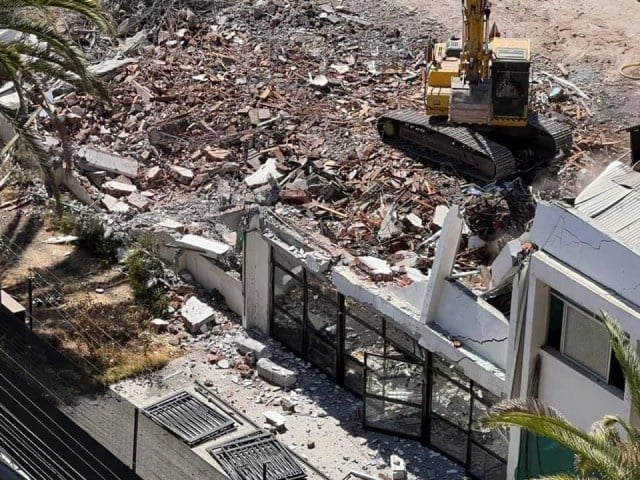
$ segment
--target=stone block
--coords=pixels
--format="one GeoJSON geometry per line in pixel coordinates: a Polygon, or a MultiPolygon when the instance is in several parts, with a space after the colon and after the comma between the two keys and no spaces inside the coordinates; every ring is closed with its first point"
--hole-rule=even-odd
{"type": "Polygon", "coordinates": [[[278,365],[272,361],[266,358],[262,358],[257,361],[257,371],[259,376],[274,384],[285,388],[289,388],[295,385],[297,381],[297,374],[293,371],[278,365]]]}
{"type": "Polygon", "coordinates": [[[239,352],[244,355],[250,352],[253,354],[255,359],[266,358],[270,357],[271,353],[266,345],[254,339],[247,337],[238,337],[235,341],[236,347],[239,352]]]}
{"type": "Polygon", "coordinates": [[[405,480],[407,476],[407,473],[405,461],[397,455],[391,455],[390,459],[392,475],[392,480],[405,480]]]}
{"type": "Polygon", "coordinates": [[[215,311],[208,305],[201,301],[196,297],[192,297],[181,307],[181,314],[184,319],[186,329],[192,333],[198,333],[203,326],[207,325],[213,321],[215,317],[215,311]]]}

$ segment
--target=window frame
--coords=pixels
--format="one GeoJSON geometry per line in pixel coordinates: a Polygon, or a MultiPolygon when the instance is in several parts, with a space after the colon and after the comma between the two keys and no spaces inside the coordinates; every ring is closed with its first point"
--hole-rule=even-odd
{"type": "Polygon", "coordinates": [[[602,326],[605,336],[607,334],[603,319],[599,316],[587,310],[569,299],[565,296],[553,289],[550,289],[547,305],[546,320],[546,331],[544,348],[557,352],[560,358],[571,366],[594,378],[607,387],[611,387],[624,393],[626,388],[626,383],[621,387],[611,382],[612,372],[612,362],[615,354],[607,335],[607,339],[609,346],[609,354],[607,358],[606,371],[608,376],[604,377],[593,369],[568,355],[565,351],[566,338],[567,330],[566,325],[568,308],[572,308],[580,313],[590,321],[594,322],[602,326]],[[551,314],[552,296],[563,303],[562,317],[561,322],[560,349],[554,346],[549,344],[549,335],[551,320],[551,314]]]}

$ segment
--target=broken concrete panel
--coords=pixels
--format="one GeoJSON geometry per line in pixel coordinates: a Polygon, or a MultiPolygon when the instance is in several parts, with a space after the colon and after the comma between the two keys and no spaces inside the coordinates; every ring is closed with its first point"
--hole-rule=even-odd
{"type": "Polygon", "coordinates": [[[126,55],[135,51],[139,49],[148,44],[147,38],[148,32],[144,29],[130,37],[121,42],[119,49],[122,53],[126,55]]]}
{"type": "Polygon", "coordinates": [[[232,248],[228,245],[221,242],[196,235],[189,234],[176,241],[176,244],[181,247],[186,248],[204,253],[204,254],[216,257],[226,254],[232,248]]]}
{"type": "Polygon", "coordinates": [[[147,180],[152,181],[156,180],[161,172],[161,168],[157,166],[156,166],[149,168],[146,173],[146,176],[147,180]]]}
{"type": "Polygon", "coordinates": [[[160,333],[167,330],[170,323],[164,319],[156,318],[151,321],[151,324],[154,330],[158,333],[160,333]]]}
{"type": "Polygon", "coordinates": [[[269,158],[257,171],[245,178],[245,183],[250,187],[258,187],[269,183],[269,179],[270,177],[276,180],[284,176],[277,169],[277,160],[274,158],[269,158]]]}
{"type": "Polygon", "coordinates": [[[207,325],[213,321],[215,317],[215,311],[208,305],[201,301],[196,296],[190,298],[182,307],[180,312],[185,322],[185,327],[190,333],[198,333],[202,327],[207,325]]]}
{"type": "Polygon", "coordinates": [[[127,202],[134,207],[141,211],[146,211],[148,208],[151,202],[148,198],[138,193],[135,192],[130,194],[127,198],[127,202]]]}
{"type": "Polygon", "coordinates": [[[182,231],[184,228],[184,224],[171,219],[167,219],[155,225],[157,226],[156,227],[178,231],[182,231]]]}
{"type": "Polygon", "coordinates": [[[115,197],[127,196],[137,191],[137,186],[113,180],[105,182],[102,186],[103,191],[115,197]]]}
{"type": "Polygon", "coordinates": [[[89,192],[85,188],[77,177],[77,174],[62,168],[57,168],[55,171],[55,180],[57,185],[63,185],[79,200],[86,205],[94,205],[94,200],[89,192]]]}
{"type": "Polygon", "coordinates": [[[114,213],[127,213],[130,207],[125,203],[110,195],[104,194],[101,198],[102,203],[109,212],[114,213]]]}
{"type": "Polygon", "coordinates": [[[436,254],[432,269],[430,272],[424,306],[421,315],[421,320],[426,323],[433,322],[439,305],[442,286],[444,282],[451,274],[455,261],[461,239],[461,236],[464,223],[457,206],[452,206],[448,211],[436,249],[436,254]]]}
{"type": "Polygon", "coordinates": [[[19,95],[15,91],[10,93],[5,93],[0,96],[0,106],[8,110],[15,112],[20,108],[20,100],[19,95]]]}
{"type": "Polygon", "coordinates": [[[297,374],[293,371],[280,366],[269,359],[265,358],[262,358],[257,361],[257,371],[259,376],[276,385],[286,388],[293,387],[297,381],[297,374]]]}
{"type": "Polygon", "coordinates": [[[519,239],[514,239],[507,243],[503,249],[500,252],[492,264],[491,269],[492,276],[491,281],[491,287],[496,288],[503,285],[512,280],[513,276],[517,273],[520,267],[519,255],[522,251],[522,245],[519,239]]]}
{"type": "Polygon", "coordinates": [[[84,170],[105,171],[123,175],[130,178],[136,178],[138,173],[138,162],[131,158],[114,155],[89,148],[81,148],[78,153],[80,160],[78,163],[79,168],[84,170]]]}
{"type": "Polygon", "coordinates": [[[173,177],[177,179],[181,183],[187,185],[191,183],[194,177],[194,172],[187,168],[179,166],[173,165],[170,167],[170,171],[173,177]]]}
{"type": "Polygon", "coordinates": [[[114,59],[106,60],[97,64],[91,65],[86,69],[92,74],[100,77],[101,76],[106,75],[122,67],[132,63],[137,63],[139,59],[133,58],[127,58],[123,59],[114,59]]]}
{"type": "Polygon", "coordinates": [[[370,271],[372,275],[379,276],[377,275],[385,276],[392,275],[392,270],[390,266],[386,260],[385,260],[370,256],[364,256],[362,257],[358,257],[358,261],[363,265],[370,271]]]}
{"type": "Polygon", "coordinates": [[[261,342],[252,338],[246,337],[240,337],[235,340],[236,347],[239,352],[244,355],[250,352],[255,356],[253,357],[257,359],[264,358],[268,358],[271,354],[267,346],[261,342]]]}

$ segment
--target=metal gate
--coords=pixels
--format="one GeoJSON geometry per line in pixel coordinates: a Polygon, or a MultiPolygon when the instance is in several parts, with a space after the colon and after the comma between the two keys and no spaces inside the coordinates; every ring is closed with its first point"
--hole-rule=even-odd
{"type": "Polygon", "coordinates": [[[423,365],[399,358],[387,357],[375,354],[365,353],[364,381],[365,385],[364,406],[364,426],[370,429],[422,440],[424,429],[424,392],[425,386],[423,365]]]}

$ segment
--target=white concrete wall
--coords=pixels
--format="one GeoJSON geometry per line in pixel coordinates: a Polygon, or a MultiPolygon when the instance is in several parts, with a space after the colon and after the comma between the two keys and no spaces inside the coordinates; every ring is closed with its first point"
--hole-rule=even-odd
{"type": "Polygon", "coordinates": [[[441,287],[434,318],[435,323],[439,325],[443,330],[460,339],[466,346],[502,369],[506,369],[509,328],[509,324],[503,314],[492,306],[472,293],[456,282],[444,281],[441,287]]]}
{"type": "Polygon", "coordinates": [[[230,275],[207,258],[194,251],[184,251],[178,256],[177,265],[178,271],[187,270],[200,285],[209,290],[215,290],[222,294],[228,307],[233,311],[239,315],[243,315],[244,302],[242,290],[242,282],[238,279],[230,275]]]}
{"type": "Polygon", "coordinates": [[[245,328],[256,327],[266,334],[269,334],[270,290],[270,276],[271,250],[270,246],[257,231],[248,231],[245,233],[244,248],[243,279],[244,283],[244,309],[243,324],[245,328]]]}
{"type": "Polygon", "coordinates": [[[541,351],[541,374],[539,388],[539,399],[558,410],[574,425],[585,430],[589,430],[594,422],[607,414],[618,415],[625,419],[629,419],[630,406],[624,399],[614,393],[604,385],[595,383],[593,379],[572,367],[560,358],[546,351],[541,351]]]}
{"type": "Polygon", "coordinates": [[[621,297],[636,305],[640,305],[640,253],[627,246],[614,234],[605,233],[597,227],[597,223],[573,209],[569,211],[554,204],[543,202],[538,205],[531,234],[532,242],[536,244],[545,252],[579,271],[584,275],[611,289],[621,297]]]}

